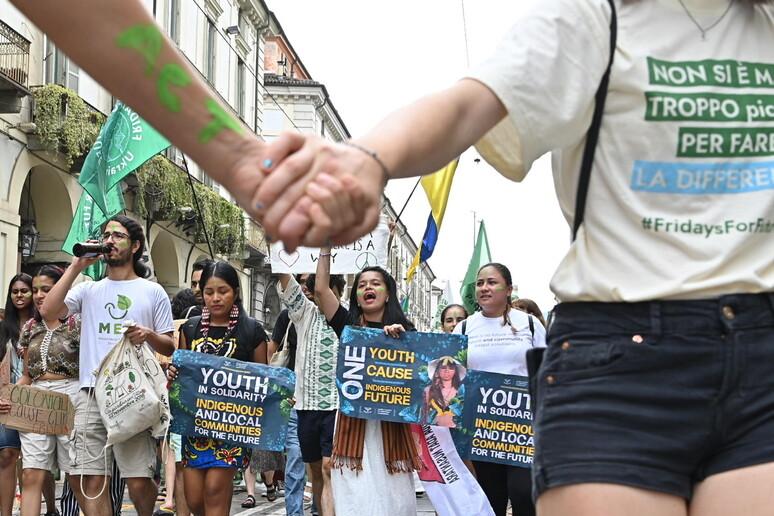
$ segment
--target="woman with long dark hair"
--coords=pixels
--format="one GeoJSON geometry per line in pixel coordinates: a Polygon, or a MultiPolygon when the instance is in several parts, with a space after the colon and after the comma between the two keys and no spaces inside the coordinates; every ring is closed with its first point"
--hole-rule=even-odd
{"type": "MultiPolygon", "coordinates": [[[[69,316],[63,319],[45,319],[36,308],[34,316],[23,325],[19,345],[25,352],[23,375],[18,383],[69,395],[74,400],[79,387],[80,316],[69,316]]],[[[48,435],[29,432],[20,432],[23,466],[21,512],[22,516],[36,516],[40,514],[41,496],[51,471],[57,468],[66,475],[70,472],[69,454],[71,443],[69,435],[48,435]]],[[[65,272],[62,268],[46,264],[32,278],[32,297],[35,307],[39,308],[52,288],[65,272]]]]}
{"type": "MultiPolygon", "coordinates": [[[[416,503],[412,472],[419,469],[422,465],[408,424],[351,418],[339,412],[335,431],[332,458],[333,467],[342,470],[332,474],[335,511],[338,516],[354,516],[365,514],[372,516],[416,516],[416,503]]],[[[323,248],[320,253],[315,280],[315,295],[319,307],[339,337],[346,325],[377,328],[394,338],[399,338],[401,333],[414,330],[414,326],[406,317],[399,304],[396,283],[390,274],[380,267],[368,267],[359,272],[355,277],[349,300],[349,309],[345,309],[329,285],[330,267],[330,248],[323,248]]]]}
{"type": "MultiPolygon", "coordinates": [[[[526,352],[532,348],[545,347],[545,330],[538,321],[530,321],[528,314],[511,307],[512,279],[509,269],[500,263],[489,263],[479,269],[475,287],[476,299],[481,310],[457,325],[454,332],[468,336],[468,369],[527,377],[526,352]]],[[[518,467],[473,460],[476,477],[497,516],[505,516],[509,499],[515,515],[528,516],[535,514],[535,508],[531,497],[532,487],[529,468],[518,467]]]]}
{"type": "MultiPolygon", "coordinates": [[[[28,274],[20,273],[11,278],[8,288],[5,306],[4,318],[0,323],[0,381],[0,385],[17,382],[21,376],[23,368],[22,350],[18,345],[21,327],[35,314],[32,299],[32,279],[28,274]]],[[[21,444],[18,432],[0,424],[0,516],[11,516],[16,488],[16,464],[20,454],[21,444]]],[[[0,399],[0,413],[9,412],[11,405],[7,400],[0,399]]]]}
{"type": "Polygon", "coordinates": [[[428,371],[431,377],[431,385],[425,389],[424,407],[427,424],[452,428],[456,426],[454,422],[454,416],[461,416],[462,410],[461,399],[464,395],[464,387],[461,385],[467,371],[454,357],[446,356],[435,360],[429,364],[428,371]]]}
{"type": "MultiPolygon", "coordinates": [[[[219,261],[208,264],[202,272],[200,283],[204,304],[202,315],[190,318],[181,328],[179,349],[186,349],[230,358],[247,362],[266,364],[267,336],[260,323],[248,315],[242,306],[239,279],[236,270],[227,262],[219,261]]],[[[231,445],[219,440],[184,435],[183,443],[184,483],[185,497],[191,512],[197,515],[220,515],[229,513],[233,491],[232,483],[237,470],[248,466],[250,459],[249,449],[231,445]]],[[[177,369],[170,364],[167,374],[171,380],[177,377],[177,369]]]]}

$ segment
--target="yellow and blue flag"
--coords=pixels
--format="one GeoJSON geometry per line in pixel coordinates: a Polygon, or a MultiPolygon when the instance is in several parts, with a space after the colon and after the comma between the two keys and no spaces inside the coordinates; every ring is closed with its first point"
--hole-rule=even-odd
{"type": "Polygon", "coordinates": [[[427,226],[422,240],[422,244],[416,254],[406,277],[407,283],[411,281],[420,263],[427,261],[433,253],[438,237],[445,212],[453,179],[459,160],[455,159],[444,168],[421,179],[421,183],[426,194],[431,207],[431,212],[428,218],[427,226]]]}

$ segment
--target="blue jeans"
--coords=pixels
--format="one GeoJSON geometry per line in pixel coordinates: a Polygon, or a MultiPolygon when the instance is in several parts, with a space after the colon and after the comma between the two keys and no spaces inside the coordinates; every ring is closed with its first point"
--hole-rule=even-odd
{"type": "Polygon", "coordinates": [[[305,482],[305,467],[302,457],[297,431],[297,415],[296,410],[292,410],[289,421],[286,442],[285,488],[285,498],[286,512],[287,516],[304,516],[303,503],[303,498],[305,482]]]}

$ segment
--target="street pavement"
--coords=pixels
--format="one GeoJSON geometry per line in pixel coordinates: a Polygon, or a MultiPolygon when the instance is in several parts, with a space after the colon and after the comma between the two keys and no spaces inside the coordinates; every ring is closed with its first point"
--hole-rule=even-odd
{"type": "MultiPolygon", "coordinates": [[[[230,514],[232,516],[285,516],[284,498],[278,497],[274,502],[270,502],[261,494],[265,493],[261,484],[256,486],[257,490],[257,504],[255,508],[249,509],[243,509],[240,504],[246,499],[246,494],[244,486],[236,487],[232,503],[230,514]]],[[[418,516],[434,516],[435,513],[426,495],[424,494],[417,498],[418,516]]],[[[137,514],[134,507],[129,498],[128,493],[125,493],[124,502],[122,509],[122,516],[136,516],[137,514]]],[[[57,499],[60,495],[61,491],[61,482],[57,482],[57,499]]],[[[15,505],[14,515],[18,514],[18,505],[15,505]]],[[[307,515],[311,514],[308,509],[305,513],[307,515]]],[[[160,502],[155,506],[158,508],[160,502]]]]}

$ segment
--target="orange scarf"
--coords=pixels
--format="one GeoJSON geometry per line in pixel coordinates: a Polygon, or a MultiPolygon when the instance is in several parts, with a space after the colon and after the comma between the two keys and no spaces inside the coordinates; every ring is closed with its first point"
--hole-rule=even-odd
{"type": "MultiPolygon", "coordinates": [[[[389,474],[406,473],[421,469],[422,463],[408,424],[381,421],[382,443],[385,459],[385,466],[389,474]]],[[[349,417],[338,412],[332,455],[333,467],[338,468],[346,467],[356,471],[362,471],[362,466],[366,424],[366,420],[349,417]]]]}

